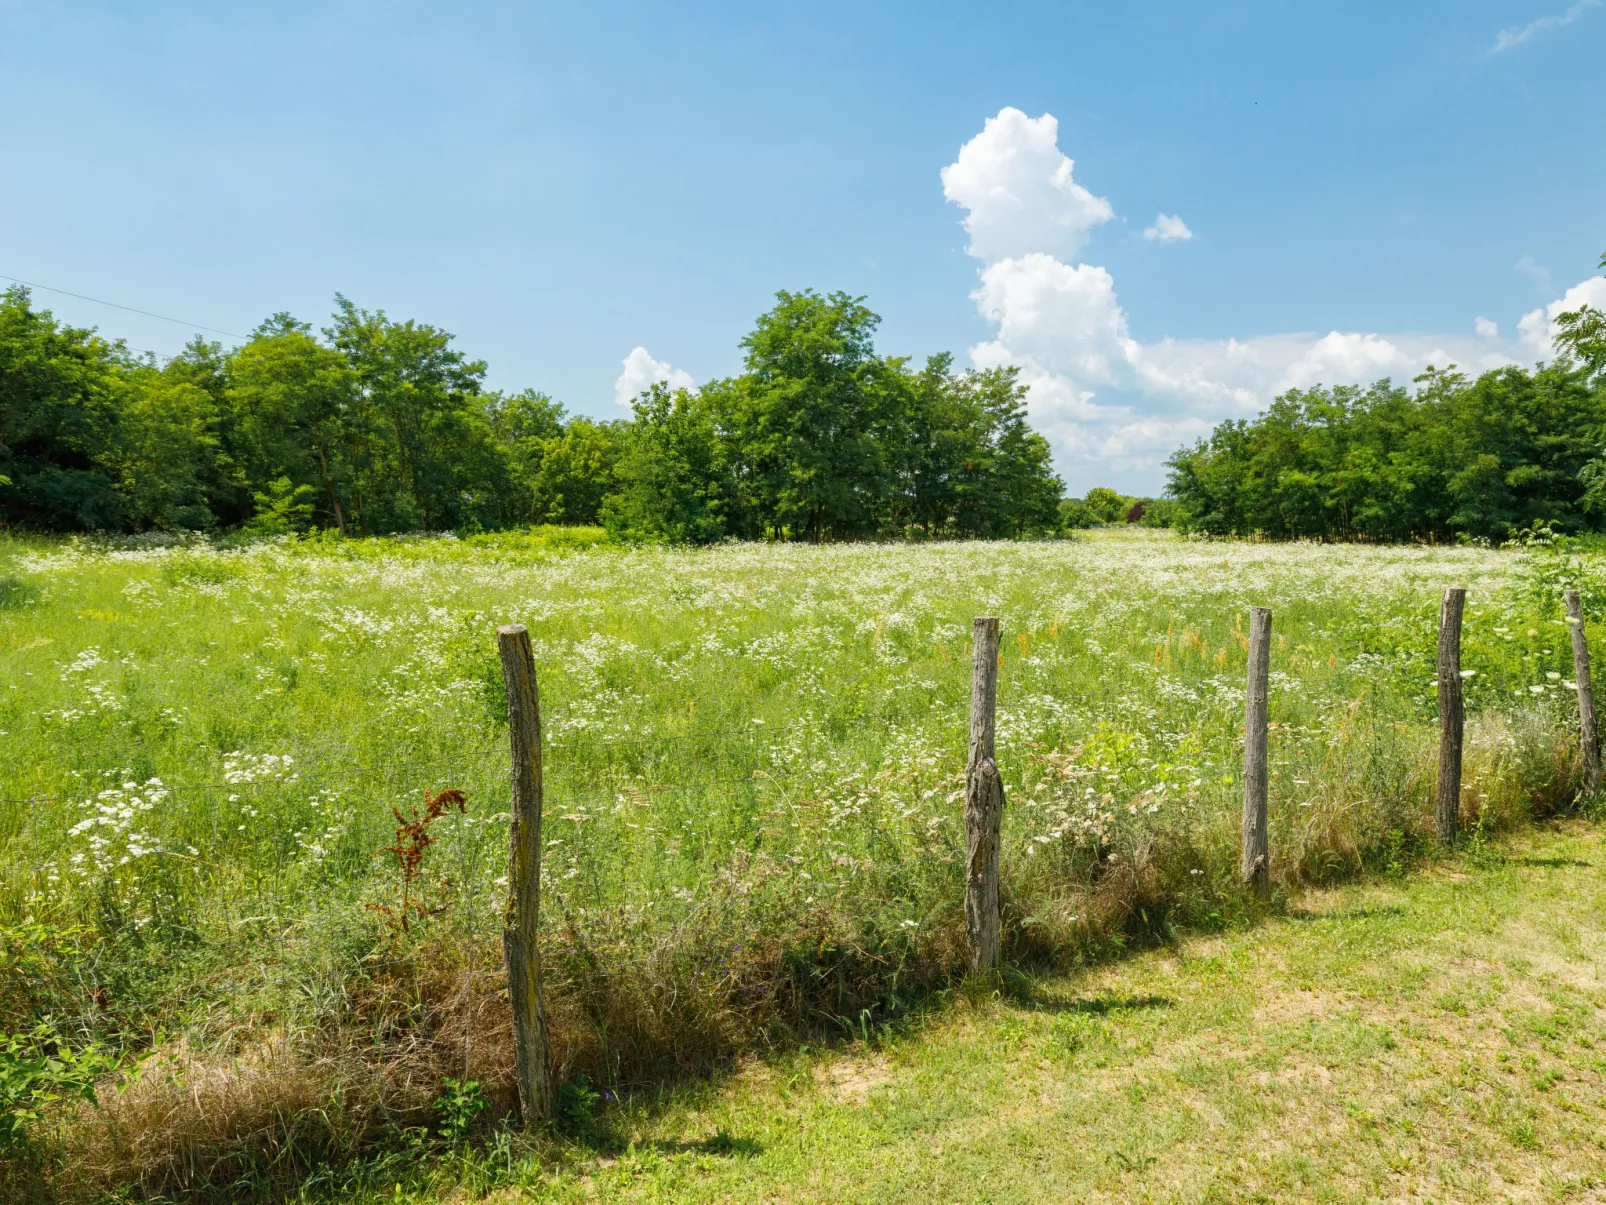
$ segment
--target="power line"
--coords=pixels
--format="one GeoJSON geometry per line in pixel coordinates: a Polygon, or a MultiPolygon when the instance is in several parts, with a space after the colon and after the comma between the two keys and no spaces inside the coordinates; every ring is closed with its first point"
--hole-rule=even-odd
{"type": "Polygon", "coordinates": [[[188,327],[192,329],[223,335],[230,338],[243,340],[248,337],[231,332],[171,317],[57,288],[23,280],[4,274],[0,274],[0,279],[5,279],[29,288],[38,289],[95,303],[188,327]]]}

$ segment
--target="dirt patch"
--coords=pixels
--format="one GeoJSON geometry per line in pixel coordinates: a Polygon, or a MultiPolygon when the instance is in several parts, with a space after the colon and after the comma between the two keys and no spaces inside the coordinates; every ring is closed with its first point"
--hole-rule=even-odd
{"type": "Polygon", "coordinates": [[[890,1067],[886,1059],[879,1055],[864,1059],[842,1059],[827,1066],[816,1068],[814,1074],[816,1082],[834,1102],[863,1106],[876,1090],[888,1084],[892,1078],[890,1067]]]}

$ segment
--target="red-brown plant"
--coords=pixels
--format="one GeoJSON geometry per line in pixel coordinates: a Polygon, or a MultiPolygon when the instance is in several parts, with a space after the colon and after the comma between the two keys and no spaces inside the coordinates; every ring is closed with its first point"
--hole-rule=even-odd
{"type": "Polygon", "coordinates": [[[445,904],[428,909],[423,902],[423,872],[428,847],[437,840],[428,832],[434,822],[454,807],[461,813],[466,812],[466,797],[460,789],[449,788],[432,797],[426,789],[424,796],[425,805],[421,814],[415,809],[411,816],[404,816],[396,806],[391,809],[397,823],[395,844],[377,852],[394,854],[401,873],[400,901],[397,909],[381,904],[368,904],[368,909],[384,914],[399,933],[410,932],[411,917],[423,920],[444,910],[445,904]]]}

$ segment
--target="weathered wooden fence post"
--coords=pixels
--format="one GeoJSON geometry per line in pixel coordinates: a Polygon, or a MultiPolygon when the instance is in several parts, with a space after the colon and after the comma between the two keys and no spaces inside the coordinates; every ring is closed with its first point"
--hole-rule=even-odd
{"type": "Polygon", "coordinates": [[[999,637],[999,619],[978,617],[973,620],[973,647],[969,739],[965,793],[966,871],[965,912],[970,967],[973,972],[989,971],[999,966],[1000,922],[999,846],[1004,793],[995,758],[995,723],[999,637]]]}
{"type": "Polygon", "coordinates": [[[1246,692],[1241,874],[1244,881],[1258,896],[1265,897],[1269,892],[1268,776],[1268,706],[1271,611],[1263,606],[1251,609],[1246,692]]]}
{"type": "Polygon", "coordinates": [[[499,626],[497,633],[508,706],[511,755],[511,801],[509,874],[503,936],[514,1034],[517,1084],[522,1120],[526,1127],[552,1115],[553,1095],[549,1040],[542,990],[538,938],[542,809],[543,804],[542,757],[538,694],[530,643],[524,625],[499,626]]]}
{"type": "Polygon", "coordinates": [[[1580,715],[1580,725],[1584,759],[1584,790],[1592,794],[1599,788],[1601,776],[1601,760],[1599,739],[1594,708],[1591,674],[1580,595],[1578,589],[1568,588],[1564,594],[1574,660],[1575,679],[1580,715]]]}
{"type": "Polygon", "coordinates": [[[1436,799],[1436,828],[1439,841],[1447,846],[1454,843],[1458,833],[1463,752],[1464,714],[1459,652],[1466,588],[1452,587],[1445,590],[1441,610],[1437,665],[1437,688],[1441,733],[1436,799]]]}

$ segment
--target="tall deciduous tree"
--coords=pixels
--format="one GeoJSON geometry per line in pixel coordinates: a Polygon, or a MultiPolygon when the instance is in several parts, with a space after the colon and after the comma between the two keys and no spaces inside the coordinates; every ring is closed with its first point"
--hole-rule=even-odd
{"type": "Polygon", "coordinates": [[[357,460],[362,450],[372,443],[373,433],[364,427],[358,404],[358,376],[341,352],[320,343],[311,335],[311,327],[281,313],[266,321],[229,362],[226,396],[237,434],[238,452],[250,481],[265,483],[281,478],[311,487],[315,512],[324,524],[348,535],[358,493],[357,460]]]}
{"type": "Polygon", "coordinates": [[[799,293],[779,292],[776,306],[761,317],[744,341],[747,383],[743,399],[741,440],[755,479],[757,502],[772,530],[806,534],[815,541],[873,533],[880,507],[890,485],[889,465],[880,436],[888,418],[881,379],[887,368],[874,354],[872,335],[880,319],[858,299],[840,291],[824,297],[808,289],[799,293]]]}
{"type": "Polygon", "coordinates": [[[604,503],[603,518],[611,530],[630,539],[662,539],[679,542],[710,542],[732,533],[728,520],[735,492],[729,456],[730,443],[721,436],[713,396],[671,389],[659,382],[640,395],[633,404],[635,418],[624,437],[622,454],[617,467],[618,490],[604,503]]]}
{"type": "MultiPolygon", "coordinates": [[[[1592,375],[1598,378],[1606,374],[1606,313],[1585,304],[1577,311],[1560,314],[1556,321],[1560,329],[1555,341],[1565,352],[1574,356],[1585,365],[1592,375]]],[[[1598,266],[1606,270],[1606,254],[1602,254],[1598,266]]]]}
{"type": "Polygon", "coordinates": [[[478,397],[487,366],[481,361],[471,361],[452,346],[452,335],[424,323],[391,321],[383,311],[364,311],[337,293],[333,325],[324,332],[331,344],[345,356],[356,378],[356,397],[351,425],[358,438],[353,457],[359,512],[364,526],[387,530],[428,529],[452,523],[460,510],[462,484],[451,453],[490,435],[471,403],[478,397]]]}
{"type": "Polygon", "coordinates": [[[0,295],[0,471],[10,482],[0,488],[0,512],[6,521],[49,530],[113,530],[125,522],[126,502],[106,464],[114,452],[118,424],[117,383],[120,349],[86,330],[59,325],[49,313],[33,309],[27,289],[15,285],[0,295]]]}

